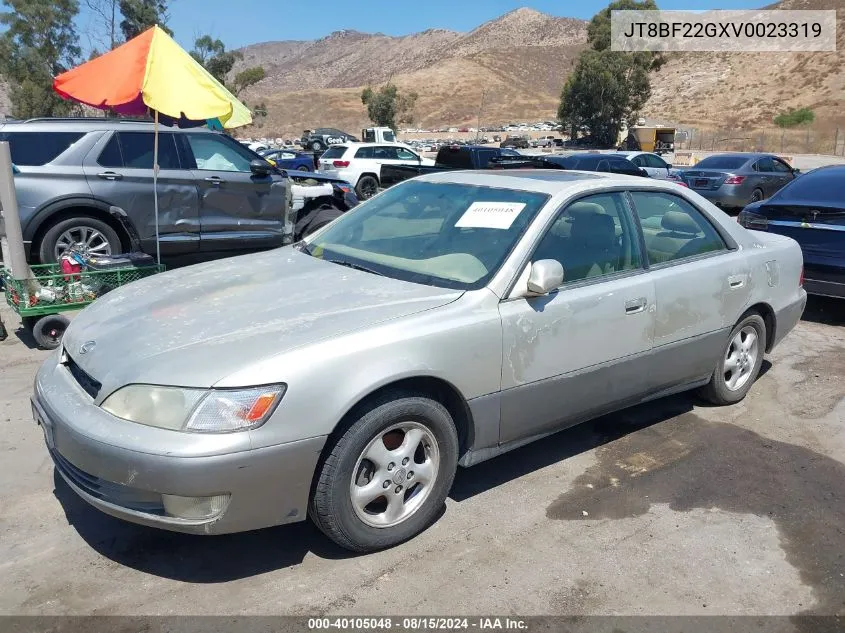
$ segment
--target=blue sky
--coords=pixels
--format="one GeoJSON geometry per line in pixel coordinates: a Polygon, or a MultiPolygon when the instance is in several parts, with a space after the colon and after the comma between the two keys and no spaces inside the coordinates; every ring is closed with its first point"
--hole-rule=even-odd
{"type": "MultiPolygon", "coordinates": [[[[446,28],[459,31],[469,31],[484,22],[514,9],[525,6],[554,15],[588,19],[608,4],[607,0],[537,0],[533,1],[485,0],[328,0],[306,1],[269,0],[258,2],[223,0],[170,0],[170,25],[181,45],[190,48],[196,34],[208,33],[223,40],[229,49],[269,40],[315,39],[340,29],[352,29],[364,32],[380,32],[391,35],[402,35],[431,28],[446,28]]],[[[754,8],[768,4],[768,0],[657,0],[661,9],[731,9],[754,8]]],[[[80,24],[85,25],[85,16],[81,16],[80,24]]]]}

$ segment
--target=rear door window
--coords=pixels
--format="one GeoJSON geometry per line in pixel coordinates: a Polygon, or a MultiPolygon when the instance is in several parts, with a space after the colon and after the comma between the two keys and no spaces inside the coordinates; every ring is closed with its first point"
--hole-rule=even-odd
{"type": "MultiPolygon", "coordinates": [[[[120,147],[123,159],[123,166],[127,168],[153,169],[154,137],[153,132],[120,132],[115,136],[119,137],[120,147]]],[[[181,169],[173,133],[159,133],[158,162],[160,169],[181,169]]]]}
{"type": "MultiPolygon", "coordinates": [[[[355,154],[355,159],[373,159],[373,147],[362,147],[357,150],[355,154]]],[[[325,156],[330,158],[333,156],[325,156]]]]}
{"type": "Polygon", "coordinates": [[[18,166],[42,166],[53,161],[67,150],[84,135],[83,133],[69,132],[2,132],[0,136],[0,141],[7,141],[10,145],[11,161],[18,166]]]}
{"type": "Polygon", "coordinates": [[[653,266],[714,252],[724,251],[727,247],[719,234],[706,217],[690,203],[678,195],[660,192],[633,191],[631,195],[637,216],[641,225],[649,261],[653,266]]]}

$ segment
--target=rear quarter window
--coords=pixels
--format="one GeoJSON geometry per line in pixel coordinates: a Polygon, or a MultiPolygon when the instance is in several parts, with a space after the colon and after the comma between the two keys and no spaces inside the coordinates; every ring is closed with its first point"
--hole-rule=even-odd
{"type": "Polygon", "coordinates": [[[346,146],[335,145],[330,147],[322,154],[321,158],[328,159],[340,158],[343,157],[347,150],[346,146]]]}
{"type": "Polygon", "coordinates": [[[85,134],[81,133],[71,132],[5,132],[0,134],[0,141],[9,141],[12,162],[18,166],[42,166],[53,161],[66,151],[85,134]]]}

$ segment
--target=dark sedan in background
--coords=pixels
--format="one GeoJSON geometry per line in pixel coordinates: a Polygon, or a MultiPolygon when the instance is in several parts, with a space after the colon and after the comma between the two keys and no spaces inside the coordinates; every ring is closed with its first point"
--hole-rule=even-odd
{"type": "Polygon", "coordinates": [[[553,168],[584,171],[592,171],[649,177],[648,173],[643,169],[635,165],[624,157],[615,154],[599,153],[577,153],[569,155],[552,155],[533,157],[538,163],[537,167],[553,168]]]}
{"type": "Polygon", "coordinates": [[[771,154],[749,153],[715,155],[705,158],[691,168],[680,171],[680,175],[689,187],[718,206],[725,209],[741,209],[748,204],[768,198],[795,178],[798,172],[780,158],[771,154]]]}
{"type": "Polygon", "coordinates": [[[749,204],[740,214],[738,220],[741,225],[749,229],[778,233],[795,239],[802,248],[804,259],[804,286],[808,293],[841,298],[845,298],[845,164],[818,168],[805,174],[777,192],[770,199],[749,204]]]}

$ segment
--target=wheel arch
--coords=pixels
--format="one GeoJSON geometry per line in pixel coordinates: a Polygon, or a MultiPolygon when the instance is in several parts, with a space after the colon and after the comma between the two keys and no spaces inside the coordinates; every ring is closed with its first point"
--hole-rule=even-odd
{"type": "Polygon", "coordinates": [[[57,223],[70,218],[81,216],[89,216],[104,222],[114,229],[121,241],[122,248],[127,251],[131,246],[131,239],[126,230],[121,224],[110,212],[111,205],[95,198],[75,197],[70,197],[51,203],[39,210],[28,224],[24,233],[24,240],[32,242],[31,254],[37,254],[41,240],[47,231],[57,223]]]}
{"type": "Polygon", "coordinates": [[[368,176],[375,178],[376,182],[380,185],[380,174],[370,171],[365,171],[360,173],[355,186],[357,187],[357,185],[363,177],[368,176]]]}
{"type": "Polygon", "coordinates": [[[757,313],[762,317],[766,326],[766,339],[765,350],[767,353],[771,351],[774,345],[777,323],[776,315],[774,310],[767,302],[759,302],[750,306],[737,321],[737,323],[751,313],[757,313]]]}
{"type": "Polygon", "coordinates": [[[459,458],[471,446],[475,435],[473,417],[466,399],[454,384],[443,378],[424,374],[401,377],[373,387],[368,391],[360,395],[356,400],[344,413],[331,433],[325,446],[329,448],[342,433],[373,404],[392,395],[412,395],[428,397],[442,404],[450,414],[457,430],[459,442],[459,458]]]}

